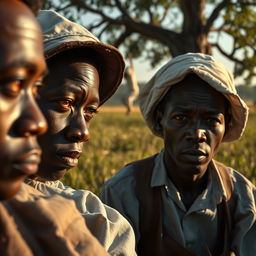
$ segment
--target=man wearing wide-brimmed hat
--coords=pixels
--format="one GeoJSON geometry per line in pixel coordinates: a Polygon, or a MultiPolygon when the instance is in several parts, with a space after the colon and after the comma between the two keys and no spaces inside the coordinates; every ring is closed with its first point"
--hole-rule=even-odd
{"type": "Polygon", "coordinates": [[[39,143],[42,149],[42,160],[37,175],[26,182],[45,194],[59,194],[76,202],[77,207],[84,217],[91,232],[111,255],[124,255],[131,256],[136,255],[134,233],[128,221],[114,209],[103,204],[97,196],[88,190],[76,190],[63,184],[60,180],[69,169],[76,166],[83,151],[84,144],[90,139],[89,123],[101,105],[114,94],[122,80],[124,69],[123,57],[117,49],[110,45],[101,43],[96,37],[83,27],[67,19],[54,11],[40,11],[38,19],[44,33],[44,50],[49,72],[45,79],[43,88],[39,90],[39,97],[38,102],[48,122],[49,129],[46,134],[39,138],[39,143]]]}
{"type": "Polygon", "coordinates": [[[233,141],[240,138],[245,128],[248,115],[248,109],[246,105],[236,92],[232,75],[223,65],[210,56],[196,53],[188,53],[174,58],[161,68],[143,88],[140,97],[140,106],[142,114],[153,134],[162,138],[164,142],[164,149],[159,153],[151,157],[128,164],[105,184],[101,196],[102,200],[126,216],[134,228],[138,255],[186,255],[190,256],[223,255],[229,255],[233,252],[240,256],[251,256],[256,255],[255,243],[249,242],[253,236],[251,229],[255,220],[255,186],[238,172],[218,162],[213,159],[221,143],[233,141]]]}

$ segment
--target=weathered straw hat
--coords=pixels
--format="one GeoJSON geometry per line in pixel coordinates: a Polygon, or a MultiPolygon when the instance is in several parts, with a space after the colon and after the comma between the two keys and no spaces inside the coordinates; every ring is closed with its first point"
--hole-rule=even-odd
{"type": "Polygon", "coordinates": [[[58,53],[75,48],[80,48],[81,52],[90,48],[94,49],[98,54],[101,59],[100,85],[99,89],[100,99],[100,105],[101,105],[114,94],[121,82],[123,77],[124,67],[125,66],[123,58],[120,52],[115,47],[100,42],[99,39],[82,26],[71,21],[54,11],[48,10],[43,10],[39,12],[38,19],[44,35],[44,50],[46,59],[50,58],[58,53]]]}
{"type": "Polygon", "coordinates": [[[156,136],[162,136],[156,128],[155,111],[160,102],[172,86],[183,80],[188,73],[193,73],[197,75],[215,89],[224,95],[228,100],[230,104],[231,118],[230,124],[226,128],[226,132],[223,141],[228,142],[240,138],[246,126],[248,115],[248,108],[246,104],[237,93],[234,84],[233,75],[229,72],[225,66],[218,62],[211,56],[198,53],[186,53],[188,54],[180,55],[172,59],[156,72],[156,73],[151,79],[142,89],[139,99],[141,112],[149,127],[156,136]]]}

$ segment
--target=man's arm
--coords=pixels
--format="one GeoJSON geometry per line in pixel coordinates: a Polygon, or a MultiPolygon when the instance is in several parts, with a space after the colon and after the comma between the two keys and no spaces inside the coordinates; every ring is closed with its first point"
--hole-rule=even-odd
{"type": "Polygon", "coordinates": [[[139,237],[139,205],[138,200],[135,193],[135,181],[133,175],[132,176],[133,171],[131,166],[125,166],[120,172],[114,176],[104,184],[102,190],[100,194],[100,199],[106,204],[115,209],[125,217],[129,221],[133,228],[135,233],[136,241],[138,241],[139,237]]]}

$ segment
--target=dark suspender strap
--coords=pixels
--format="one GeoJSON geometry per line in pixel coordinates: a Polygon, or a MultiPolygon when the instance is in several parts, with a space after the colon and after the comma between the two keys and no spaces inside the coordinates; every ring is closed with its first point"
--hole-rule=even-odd
{"type": "Polygon", "coordinates": [[[218,170],[222,180],[223,185],[226,191],[226,200],[228,203],[231,199],[232,201],[231,196],[234,190],[234,184],[231,176],[229,171],[227,167],[221,163],[217,161],[214,161],[215,164],[218,170]]]}
{"type": "Polygon", "coordinates": [[[161,206],[161,202],[159,198],[158,188],[151,189],[150,184],[154,162],[155,156],[153,156],[148,158],[134,162],[132,164],[135,171],[136,185],[136,194],[139,201],[139,221],[140,239],[138,243],[137,249],[138,255],[145,256],[154,255],[158,255],[159,251],[158,250],[161,243],[161,239],[162,227],[161,221],[158,210],[161,206]]]}
{"type": "MultiPolygon", "coordinates": [[[[234,191],[234,185],[230,172],[226,166],[221,163],[214,161],[215,164],[218,170],[221,177],[222,182],[226,192],[226,197],[224,196],[221,204],[219,204],[217,209],[218,211],[218,219],[220,223],[219,222],[218,229],[218,234],[222,234],[222,236],[217,236],[219,237],[217,244],[219,248],[221,243],[222,244],[221,249],[222,247],[222,255],[230,255],[230,251],[232,232],[233,221],[231,212],[232,213],[235,207],[235,199],[233,191],[234,191]]],[[[213,254],[216,255],[221,255],[219,254],[213,254]]]]}

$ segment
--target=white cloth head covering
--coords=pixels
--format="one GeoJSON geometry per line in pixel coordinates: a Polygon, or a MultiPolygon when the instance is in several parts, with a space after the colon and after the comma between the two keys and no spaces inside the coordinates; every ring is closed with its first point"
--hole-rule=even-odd
{"type": "Polygon", "coordinates": [[[231,121],[228,127],[226,127],[226,132],[223,141],[227,142],[238,139],[244,131],[248,117],[248,108],[246,104],[239,96],[235,88],[232,74],[228,70],[225,66],[218,62],[211,56],[199,53],[189,53],[180,55],[172,59],[156,72],[156,73],[146,85],[142,89],[139,99],[141,112],[149,127],[156,136],[162,136],[156,128],[155,111],[160,102],[172,86],[183,80],[188,73],[193,73],[197,75],[215,89],[224,95],[228,100],[230,104],[231,116],[231,121]]]}
{"type": "Polygon", "coordinates": [[[100,104],[101,105],[109,98],[113,95],[119,86],[122,80],[125,66],[123,58],[120,52],[112,45],[101,43],[97,37],[96,37],[84,27],[76,23],[72,22],[55,11],[49,10],[41,10],[37,18],[43,32],[44,40],[44,51],[46,59],[48,59],[59,53],[73,49],[78,48],[82,51],[89,51],[92,49],[97,52],[100,58],[100,84],[99,88],[100,104]]]}

